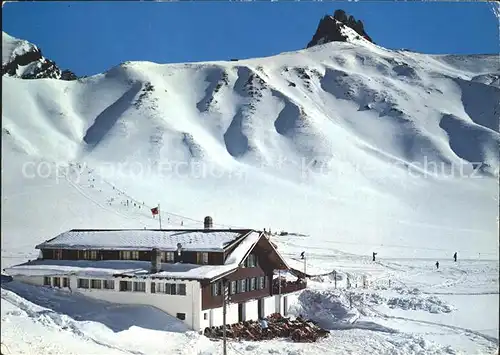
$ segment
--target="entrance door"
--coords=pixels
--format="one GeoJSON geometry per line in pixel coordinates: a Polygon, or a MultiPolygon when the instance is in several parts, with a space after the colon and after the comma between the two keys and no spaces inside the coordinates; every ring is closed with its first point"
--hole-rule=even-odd
{"type": "Polygon", "coordinates": [[[264,316],[264,301],[263,299],[259,299],[258,302],[258,316],[259,318],[263,318],[264,316]]]}
{"type": "Polygon", "coordinates": [[[238,321],[240,322],[244,321],[243,310],[243,305],[244,307],[243,303],[239,303],[238,306],[238,321]]]}
{"type": "Polygon", "coordinates": [[[283,315],[285,316],[287,315],[288,307],[288,300],[287,296],[284,296],[283,299],[283,315]]]}

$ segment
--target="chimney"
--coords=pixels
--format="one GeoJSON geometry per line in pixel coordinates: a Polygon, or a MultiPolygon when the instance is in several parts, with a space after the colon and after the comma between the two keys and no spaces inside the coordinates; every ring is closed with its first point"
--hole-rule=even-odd
{"type": "Polygon", "coordinates": [[[151,273],[156,273],[160,271],[161,271],[161,253],[158,248],[154,248],[153,250],[152,248],[151,263],[151,273]]]}
{"type": "Polygon", "coordinates": [[[206,216],[204,220],[204,229],[211,229],[213,225],[213,222],[212,217],[208,216],[206,216]]]}

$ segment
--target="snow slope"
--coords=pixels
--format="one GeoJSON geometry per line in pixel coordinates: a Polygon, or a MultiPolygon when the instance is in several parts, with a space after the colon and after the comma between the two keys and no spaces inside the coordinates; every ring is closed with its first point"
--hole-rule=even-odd
{"type": "MultiPolygon", "coordinates": [[[[370,265],[378,272],[369,271],[369,263],[353,255],[342,255],[329,265],[340,269],[355,264],[359,267],[358,274],[350,273],[353,288],[346,289],[345,277],[338,281],[335,289],[332,281],[309,282],[308,288],[291,302],[291,314],[310,317],[332,331],[329,337],[316,343],[294,343],[282,340],[258,342],[228,341],[228,355],[253,354],[373,354],[497,354],[498,347],[498,261],[461,260],[455,265],[451,262],[443,262],[440,271],[434,270],[430,261],[409,259],[394,259],[370,265]],[[366,289],[354,284],[356,276],[369,275],[369,285],[366,289]]],[[[190,354],[214,354],[222,352],[222,344],[185,329],[171,317],[149,307],[119,305],[88,299],[75,293],[21,284],[15,281],[2,285],[2,342],[8,346],[9,354],[190,354]]]]}
{"type": "MultiPolygon", "coordinates": [[[[460,259],[483,260],[478,269],[496,272],[478,288],[496,291],[486,302],[494,308],[498,300],[498,202],[500,69],[497,56],[439,56],[388,50],[360,39],[354,43],[331,43],[272,57],[238,61],[166,65],[144,62],[125,62],[102,74],[72,82],[50,79],[27,80],[3,76],[2,102],[2,268],[36,258],[34,246],[66,230],[76,228],[128,228],[159,227],[149,210],[160,202],[164,227],[200,227],[204,216],[212,215],[215,227],[268,228],[306,234],[272,238],[279,250],[292,259],[305,249],[310,272],[326,273],[337,267],[339,272],[405,280],[418,261],[423,281],[436,285],[455,280],[457,286],[468,288],[479,278],[459,279],[462,272],[469,274],[471,265],[448,272],[437,280],[434,276],[434,260],[449,260],[456,250],[460,259]],[[382,261],[403,258],[408,265],[397,267],[372,263],[365,258],[375,250],[382,261]]],[[[494,339],[472,340],[460,348],[438,335],[440,326],[420,323],[422,334],[416,336],[415,325],[396,325],[404,330],[403,336],[377,332],[384,316],[378,315],[378,329],[356,328],[346,333],[333,333],[325,345],[304,346],[282,343],[233,345],[241,352],[266,352],[278,346],[278,353],[304,353],[338,349],[336,353],[360,351],[372,343],[375,353],[488,353],[495,345],[494,339]]],[[[24,324],[32,324],[50,340],[60,331],[21,312],[1,316],[13,324],[1,334],[12,343],[24,336],[24,324]]],[[[221,345],[187,334],[178,341],[193,345],[177,353],[201,353],[203,349],[218,349],[221,345]]],[[[476,314],[466,314],[461,320],[476,316],[470,323],[498,323],[498,316],[487,307],[476,314]]],[[[2,306],[20,308],[16,295],[2,289],[2,306]]],[[[467,310],[466,302],[481,302],[477,295],[463,295],[460,307],[467,310]]],[[[465,321],[451,331],[462,335],[473,327],[465,321]]],[[[70,349],[58,344],[53,353],[78,353],[78,347],[70,349]]],[[[128,331],[140,337],[148,332],[140,325],[128,331]]],[[[128,345],[120,351],[156,353],[128,345]]],[[[328,293],[332,283],[317,283],[316,288],[328,293]]],[[[394,300],[394,305],[430,303],[394,300]]],[[[88,337],[77,333],[68,335],[87,343],[88,337]]],[[[108,353],[109,349],[97,346],[94,353],[108,353]]],[[[41,352],[20,348],[15,353],[41,352]]],[[[67,314],[67,310],[54,310],[58,314],[67,314]]]]}

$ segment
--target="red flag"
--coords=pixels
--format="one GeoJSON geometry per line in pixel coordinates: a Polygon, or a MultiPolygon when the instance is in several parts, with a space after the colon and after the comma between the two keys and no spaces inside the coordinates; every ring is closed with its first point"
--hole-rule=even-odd
{"type": "Polygon", "coordinates": [[[151,210],[153,216],[159,214],[159,210],[158,207],[155,207],[151,209],[151,210]]]}

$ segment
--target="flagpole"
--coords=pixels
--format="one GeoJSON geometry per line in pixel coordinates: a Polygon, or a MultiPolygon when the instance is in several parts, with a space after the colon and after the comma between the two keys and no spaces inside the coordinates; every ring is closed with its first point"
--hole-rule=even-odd
{"type": "Polygon", "coordinates": [[[158,212],[159,220],[160,230],[162,229],[161,220],[161,214],[160,205],[158,202],[158,212]]]}

